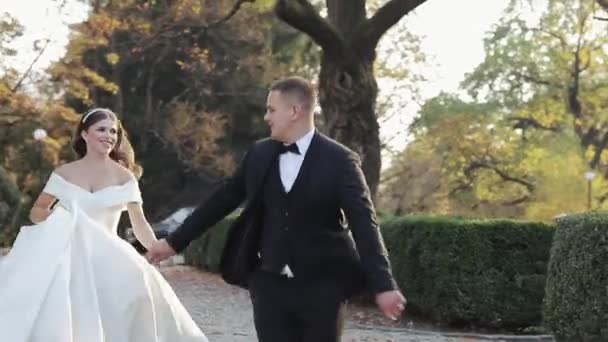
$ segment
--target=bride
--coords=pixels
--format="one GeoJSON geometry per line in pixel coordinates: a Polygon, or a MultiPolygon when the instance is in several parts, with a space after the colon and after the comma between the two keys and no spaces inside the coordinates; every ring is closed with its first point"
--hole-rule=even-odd
{"type": "Polygon", "coordinates": [[[0,341],[25,342],[205,342],[209,341],[194,322],[161,274],[116,233],[121,212],[127,210],[137,239],[146,247],[157,241],[142,209],[142,200],[134,172],[135,166],[132,154],[125,153],[126,135],[116,115],[111,110],[98,108],[90,111],[81,118],[77,129],[73,147],[80,159],[59,167],[52,174],[30,212],[30,218],[35,225],[22,227],[10,253],[0,261],[0,341]]]}

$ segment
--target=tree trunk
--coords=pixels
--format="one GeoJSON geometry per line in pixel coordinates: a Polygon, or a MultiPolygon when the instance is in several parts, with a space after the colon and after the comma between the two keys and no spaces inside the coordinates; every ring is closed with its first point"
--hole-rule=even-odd
{"type": "Polygon", "coordinates": [[[373,61],[365,61],[361,60],[347,61],[325,53],[322,59],[319,80],[319,100],[325,124],[325,131],[330,136],[358,153],[362,162],[362,167],[374,201],[379,182],[381,166],[379,128],[375,112],[375,103],[378,90],[373,70],[373,61]]]}
{"type": "Polygon", "coordinates": [[[321,47],[323,52],[319,77],[319,99],[328,135],[360,154],[362,166],[373,200],[375,200],[380,176],[381,158],[379,127],[375,113],[375,106],[378,89],[374,73],[375,49],[381,37],[405,15],[427,0],[388,0],[370,19],[366,18],[366,0],[326,0],[328,14],[326,19],[321,16],[308,0],[277,0],[275,11],[278,17],[291,26],[307,34],[321,47]]]}

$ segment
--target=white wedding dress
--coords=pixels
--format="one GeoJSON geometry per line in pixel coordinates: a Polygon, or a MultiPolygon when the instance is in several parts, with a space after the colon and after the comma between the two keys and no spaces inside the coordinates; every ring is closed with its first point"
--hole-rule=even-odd
{"type": "Polygon", "coordinates": [[[56,197],[60,202],[47,219],[36,225],[22,227],[10,253],[0,260],[0,342],[208,342],[207,338],[197,326],[162,275],[129,245],[116,234],[119,217],[128,202],[142,202],[136,179],[120,186],[110,186],[95,192],[89,192],[53,173],[43,191],[56,197]]]}

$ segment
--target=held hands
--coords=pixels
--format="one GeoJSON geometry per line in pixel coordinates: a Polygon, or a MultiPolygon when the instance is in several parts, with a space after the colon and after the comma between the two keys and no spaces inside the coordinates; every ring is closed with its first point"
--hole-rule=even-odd
{"type": "Polygon", "coordinates": [[[395,320],[399,317],[404,310],[406,304],[406,300],[400,291],[394,290],[380,293],[376,295],[376,302],[381,311],[383,312],[386,317],[395,320]]]}
{"type": "Polygon", "coordinates": [[[165,239],[161,239],[153,243],[148,250],[146,254],[146,258],[150,263],[154,264],[158,264],[162,261],[176,254],[175,250],[167,243],[165,239]]]}

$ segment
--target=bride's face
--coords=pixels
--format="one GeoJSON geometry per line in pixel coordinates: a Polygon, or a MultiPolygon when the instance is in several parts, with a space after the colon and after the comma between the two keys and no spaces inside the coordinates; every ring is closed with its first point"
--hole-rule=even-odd
{"type": "Polygon", "coordinates": [[[82,136],[86,143],[87,147],[87,152],[91,152],[103,154],[109,154],[113,149],[115,147],[118,135],[117,123],[109,118],[106,118],[90,126],[87,130],[82,132],[82,136]]]}

